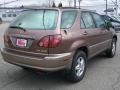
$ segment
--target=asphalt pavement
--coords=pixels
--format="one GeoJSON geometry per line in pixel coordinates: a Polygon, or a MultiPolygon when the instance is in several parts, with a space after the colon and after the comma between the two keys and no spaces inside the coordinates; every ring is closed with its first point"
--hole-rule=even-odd
{"type": "MultiPolygon", "coordinates": [[[[120,40],[120,34],[118,33],[117,53],[115,57],[113,58],[108,58],[103,55],[100,55],[94,58],[88,62],[88,68],[85,77],[81,82],[77,83],[71,83],[67,81],[63,78],[57,73],[42,73],[38,71],[37,72],[33,71],[28,71],[21,68],[7,63],[3,61],[3,60],[0,54],[0,90],[120,90],[120,44],[119,46],[120,40]]],[[[8,26],[8,23],[3,23],[5,24],[0,25],[0,48],[4,47],[3,46],[3,34],[5,30],[8,26]]]]}

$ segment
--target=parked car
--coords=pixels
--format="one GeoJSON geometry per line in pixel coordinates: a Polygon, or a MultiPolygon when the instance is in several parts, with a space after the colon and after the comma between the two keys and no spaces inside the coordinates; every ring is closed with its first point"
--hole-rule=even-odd
{"type": "Polygon", "coordinates": [[[106,23],[111,22],[111,24],[115,31],[118,32],[120,31],[120,21],[118,20],[116,19],[118,18],[113,17],[115,18],[105,15],[101,15],[105,21],[106,23]]]}
{"type": "Polygon", "coordinates": [[[2,18],[0,18],[0,24],[2,24],[2,18]]]}
{"type": "Polygon", "coordinates": [[[104,21],[100,15],[96,13],[92,12],[88,10],[79,9],[67,8],[48,8],[46,9],[38,9],[28,10],[26,11],[17,18],[14,22],[10,24],[9,28],[6,31],[4,35],[4,43],[5,47],[1,49],[1,52],[4,60],[9,63],[23,67],[38,69],[42,71],[48,71],[52,72],[62,70],[66,71],[66,75],[71,81],[76,82],[82,80],[86,72],[87,66],[87,61],[93,57],[101,53],[101,52],[106,53],[106,56],[110,57],[114,57],[116,52],[117,35],[113,29],[109,27],[107,27],[104,21]]]}

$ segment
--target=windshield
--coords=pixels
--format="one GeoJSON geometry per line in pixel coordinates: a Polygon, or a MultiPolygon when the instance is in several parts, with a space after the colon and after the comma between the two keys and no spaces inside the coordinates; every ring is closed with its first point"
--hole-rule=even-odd
{"type": "Polygon", "coordinates": [[[32,10],[30,11],[26,11],[15,20],[10,26],[12,26],[21,27],[27,29],[34,29],[37,30],[35,29],[42,30],[51,30],[55,29],[57,25],[58,15],[58,11],[56,10],[32,10]]]}

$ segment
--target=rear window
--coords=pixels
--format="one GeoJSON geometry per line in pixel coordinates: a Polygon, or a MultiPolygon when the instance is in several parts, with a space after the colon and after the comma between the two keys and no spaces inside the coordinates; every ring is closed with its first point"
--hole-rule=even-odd
{"type": "Polygon", "coordinates": [[[72,27],[72,26],[74,23],[77,15],[77,11],[64,11],[62,14],[61,27],[61,29],[67,29],[71,27],[72,27]]]}
{"type": "Polygon", "coordinates": [[[21,27],[26,29],[30,29],[35,30],[33,29],[37,30],[35,29],[40,30],[54,30],[55,29],[57,25],[58,15],[58,11],[56,10],[32,10],[30,11],[26,11],[15,20],[10,26],[14,26],[21,27]]]}

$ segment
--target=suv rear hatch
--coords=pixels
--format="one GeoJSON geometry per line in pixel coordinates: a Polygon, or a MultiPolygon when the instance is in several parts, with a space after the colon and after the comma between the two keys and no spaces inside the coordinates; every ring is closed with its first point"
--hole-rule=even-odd
{"type": "Polygon", "coordinates": [[[11,24],[9,28],[6,32],[4,36],[4,41],[6,49],[8,48],[10,50],[14,50],[15,53],[21,52],[21,54],[29,53],[33,53],[40,54],[40,53],[45,54],[49,54],[49,47],[48,43],[51,37],[55,37],[57,36],[59,40],[60,32],[60,30],[56,28],[58,23],[58,17],[59,15],[58,10],[49,10],[43,9],[41,10],[30,10],[26,11],[22,14],[11,24]]]}

